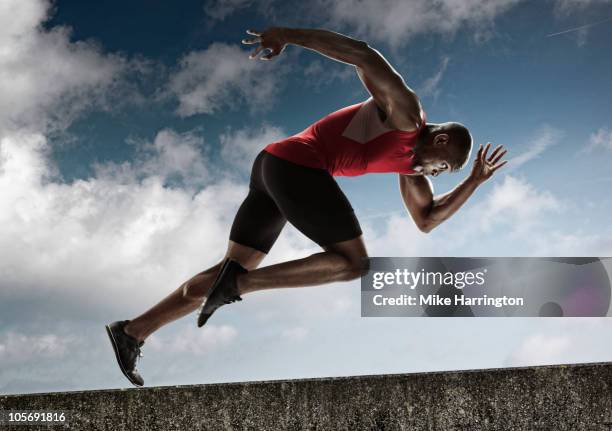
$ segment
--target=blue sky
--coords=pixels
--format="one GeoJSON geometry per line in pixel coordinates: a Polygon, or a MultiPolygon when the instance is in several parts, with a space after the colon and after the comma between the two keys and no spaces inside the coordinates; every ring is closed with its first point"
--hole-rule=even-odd
{"type": "MultiPolygon", "coordinates": [[[[352,68],[292,45],[274,62],[247,61],[248,50],[239,45],[246,28],[262,29],[272,25],[329,28],[367,41],[382,52],[421,97],[430,122],[457,120],[469,126],[477,143],[490,141],[508,146],[511,163],[477,193],[459,213],[429,235],[419,233],[403,209],[394,174],[338,179],[362,221],[370,254],[377,256],[597,256],[612,255],[612,230],[609,226],[612,147],[610,57],[612,2],[605,0],[553,0],[544,2],[467,0],[463,2],[414,0],[279,2],[273,0],[183,1],[180,7],[161,1],[105,2],[96,4],[74,1],[14,0],[0,8],[0,202],[0,393],[125,387],[101,327],[109,321],[134,317],[166,295],[191,275],[215,263],[223,254],[233,214],[245,194],[249,165],[257,151],[271,141],[299,131],[326,113],[368,97],[352,68]]],[[[364,319],[359,317],[359,286],[354,282],[309,289],[257,293],[219,313],[203,331],[195,329],[195,315],[166,326],[146,342],[141,369],[148,385],[155,385],[455,369],[610,360],[612,351],[606,344],[611,326],[607,319],[364,319]]],[[[287,228],[265,263],[300,257],[318,250],[294,229],[287,228]]],[[[439,193],[451,189],[466,172],[435,178],[434,185],[439,193]]]]}

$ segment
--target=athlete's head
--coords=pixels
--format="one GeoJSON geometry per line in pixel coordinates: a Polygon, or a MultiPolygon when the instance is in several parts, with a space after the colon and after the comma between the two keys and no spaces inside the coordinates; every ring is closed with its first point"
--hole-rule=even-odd
{"type": "Polygon", "coordinates": [[[420,172],[426,175],[436,176],[443,172],[453,172],[462,169],[467,163],[470,156],[472,145],[472,137],[468,129],[462,124],[455,122],[448,122],[437,124],[429,124],[422,130],[419,142],[415,149],[414,166],[416,171],[420,172]]]}

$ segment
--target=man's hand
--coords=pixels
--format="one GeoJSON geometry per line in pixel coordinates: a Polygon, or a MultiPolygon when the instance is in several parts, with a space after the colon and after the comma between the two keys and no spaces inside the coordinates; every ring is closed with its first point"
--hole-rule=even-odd
{"type": "Polygon", "coordinates": [[[481,143],[470,174],[470,178],[479,184],[489,179],[496,171],[507,163],[507,159],[500,163],[501,158],[507,153],[506,149],[502,151],[503,147],[502,145],[497,146],[488,158],[486,157],[492,143],[487,143],[484,149],[481,143]]]}
{"type": "Polygon", "coordinates": [[[261,51],[265,49],[270,51],[268,53],[260,57],[261,60],[269,60],[278,55],[286,48],[286,42],[283,29],[279,27],[272,27],[262,32],[251,30],[246,30],[247,33],[256,37],[241,40],[243,44],[248,45],[259,44],[253,52],[249,56],[250,59],[255,59],[261,51]]]}

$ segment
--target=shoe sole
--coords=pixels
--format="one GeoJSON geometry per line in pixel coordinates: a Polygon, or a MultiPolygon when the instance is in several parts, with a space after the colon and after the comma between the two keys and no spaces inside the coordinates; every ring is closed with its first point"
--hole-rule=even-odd
{"type": "Polygon", "coordinates": [[[205,324],[216,310],[217,309],[213,310],[213,313],[208,314],[204,319],[203,315],[203,311],[205,308],[209,298],[217,288],[219,280],[224,276],[227,268],[231,259],[230,258],[226,258],[216,277],[214,283],[213,281],[212,288],[210,294],[206,299],[202,307],[202,311],[200,313],[198,317],[197,325],[199,328],[205,325],[205,324]]]}
{"type": "Polygon", "coordinates": [[[133,381],[128,374],[124,368],[120,359],[118,348],[116,341],[112,333],[112,331],[108,325],[105,325],[106,330],[107,334],[108,335],[112,345],[115,355],[116,359],[121,370],[124,375],[133,385],[137,387],[141,387],[143,385],[137,384],[139,383],[133,381]]]}

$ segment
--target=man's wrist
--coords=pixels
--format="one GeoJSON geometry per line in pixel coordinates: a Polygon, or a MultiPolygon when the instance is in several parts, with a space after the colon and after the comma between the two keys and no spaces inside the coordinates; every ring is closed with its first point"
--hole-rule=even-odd
{"type": "Polygon", "coordinates": [[[477,187],[481,185],[485,180],[485,179],[480,178],[472,174],[471,174],[467,177],[466,182],[470,185],[474,187],[477,187]]]}
{"type": "Polygon", "coordinates": [[[288,44],[299,45],[303,43],[301,32],[296,29],[287,27],[279,27],[280,34],[284,42],[288,44]]]}

